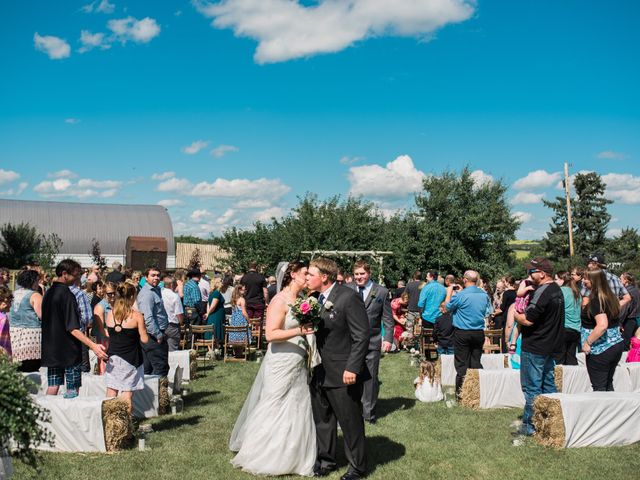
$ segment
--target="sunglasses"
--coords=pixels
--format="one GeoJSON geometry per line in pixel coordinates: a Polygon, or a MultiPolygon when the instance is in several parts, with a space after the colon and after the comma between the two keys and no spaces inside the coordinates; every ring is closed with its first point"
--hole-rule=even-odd
{"type": "Polygon", "coordinates": [[[539,270],[537,269],[531,269],[527,270],[528,271],[526,272],[530,275],[534,273],[539,272],[539,270]]]}
{"type": "Polygon", "coordinates": [[[116,294],[116,292],[107,292],[106,295],[109,296],[115,296],[116,294]]]}

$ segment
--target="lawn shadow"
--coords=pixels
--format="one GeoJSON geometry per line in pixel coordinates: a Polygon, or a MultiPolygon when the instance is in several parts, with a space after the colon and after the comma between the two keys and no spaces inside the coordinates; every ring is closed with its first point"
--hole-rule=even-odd
{"type": "Polygon", "coordinates": [[[368,467],[369,469],[368,474],[373,473],[378,467],[394,461],[398,460],[405,455],[406,449],[404,445],[400,443],[391,440],[387,437],[383,436],[372,436],[366,438],[367,448],[368,467]]]}
{"type": "Polygon", "coordinates": [[[414,407],[416,400],[414,399],[403,397],[393,397],[391,398],[379,398],[377,402],[376,409],[376,415],[378,419],[382,418],[398,410],[408,410],[414,407]]]}
{"type": "Polygon", "coordinates": [[[205,391],[191,392],[183,398],[183,403],[185,408],[190,407],[196,405],[205,405],[213,402],[213,399],[210,398],[220,393],[219,391],[215,390],[205,391]]]}
{"type": "Polygon", "coordinates": [[[175,416],[168,416],[158,422],[153,424],[153,431],[158,432],[168,430],[179,427],[186,426],[193,426],[198,424],[204,417],[200,415],[185,417],[181,415],[175,416]]]}

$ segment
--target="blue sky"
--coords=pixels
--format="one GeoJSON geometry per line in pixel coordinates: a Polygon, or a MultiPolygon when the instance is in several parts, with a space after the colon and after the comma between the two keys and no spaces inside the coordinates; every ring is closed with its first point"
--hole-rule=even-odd
{"type": "Polygon", "coordinates": [[[168,207],[176,232],[203,236],[285,214],[307,190],[320,195],[364,195],[388,214],[412,205],[413,192],[419,190],[422,176],[470,166],[480,182],[501,179],[510,187],[508,198],[523,223],[519,238],[540,238],[547,229],[549,213],[539,201],[562,193],[556,187],[565,161],[571,162],[571,172],[595,171],[604,176],[612,200],[611,235],[626,226],[640,227],[640,101],[638,53],[640,33],[633,23],[640,13],[640,4],[634,0],[605,2],[583,1],[347,0],[343,1],[229,0],[214,2],[168,2],[107,0],[64,2],[10,0],[1,3],[0,57],[4,68],[0,80],[0,197],[112,203],[160,203],[168,207]]]}

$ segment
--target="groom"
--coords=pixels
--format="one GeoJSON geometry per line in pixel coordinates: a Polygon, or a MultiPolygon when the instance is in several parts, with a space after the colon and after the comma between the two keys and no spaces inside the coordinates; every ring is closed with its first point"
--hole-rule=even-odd
{"type": "Polygon", "coordinates": [[[323,304],[320,324],[316,335],[317,345],[323,362],[314,369],[310,385],[311,400],[316,431],[318,453],[314,471],[316,477],[326,476],[336,468],[337,422],[343,431],[346,457],[350,466],[340,480],[354,480],[364,477],[366,470],[366,450],[361,398],[366,374],[365,359],[368,349],[370,333],[369,323],[363,301],[353,289],[335,283],[338,270],[336,263],[331,260],[319,257],[311,261],[307,275],[307,287],[320,293],[318,300],[323,304]]]}

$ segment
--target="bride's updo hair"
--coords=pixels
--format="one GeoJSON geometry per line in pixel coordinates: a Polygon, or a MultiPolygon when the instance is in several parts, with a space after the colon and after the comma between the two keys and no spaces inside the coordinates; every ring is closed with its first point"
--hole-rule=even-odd
{"type": "Polygon", "coordinates": [[[303,268],[307,267],[307,263],[299,260],[288,263],[287,268],[284,273],[282,281],[281,288],[283,288],[289,285],[292,279],[292,273],[297,272],[303,268]]]}

